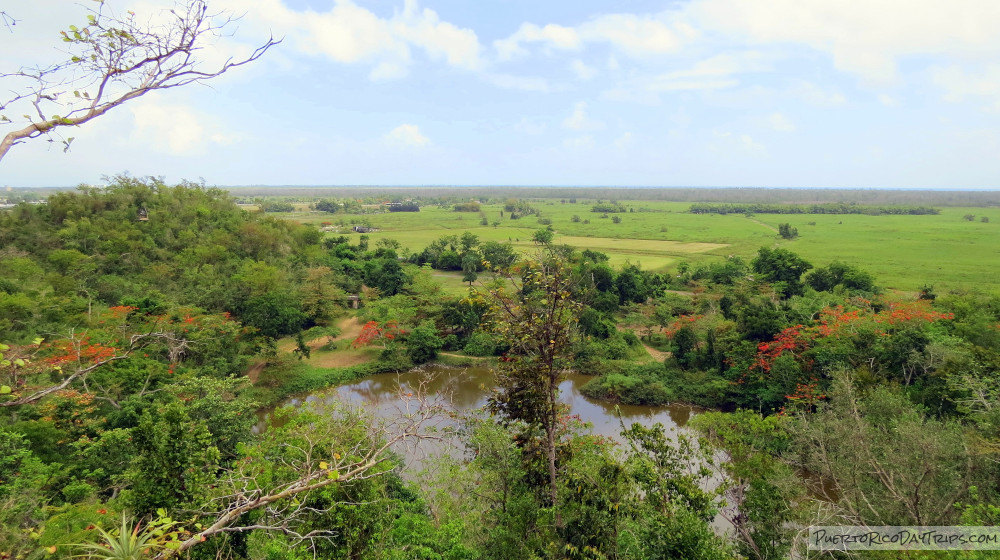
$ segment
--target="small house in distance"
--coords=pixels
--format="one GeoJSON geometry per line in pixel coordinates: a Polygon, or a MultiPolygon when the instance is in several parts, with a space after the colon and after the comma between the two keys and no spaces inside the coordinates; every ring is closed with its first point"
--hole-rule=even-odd
{"type": "Polygon", "coordinates": [[[386,202],[385,205],[386,209],[390,212],[419,212],[419,207],[414,201],[395,201],[391,202],[386,202]]]}

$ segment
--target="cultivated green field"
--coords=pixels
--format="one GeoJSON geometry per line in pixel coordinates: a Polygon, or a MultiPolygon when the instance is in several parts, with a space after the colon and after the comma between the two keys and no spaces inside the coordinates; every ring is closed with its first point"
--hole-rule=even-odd
{"type": "MultiPolygon", "coordinates": [[[[699,215],[687,213],[690,202],[620,201],[629,211],[606,216],[591,211],[594,200],[580,200],[576,203],[539,199],[530,201],[556,232],[555,242],[602,251],[610,256],[613,266],[631,262],[650,270],[667,271],[683,260],[695,264],[732,255],[751,258],[760,246],[779,246],[792,250],[819,267],[837,259],[855,264],[875,274],[881,286],[913,292],[928,283],[939,291],[972,289],[1000,291],[1000,208],[969,208],[943,207],[939,215],[902,216],[836,215],[699,215]],[[777,237],[777,225],[788,222],[800,232],[799,238],[789,241],[777,237]],[[963,219],[966,214],[976,215],[974,222],[963,219]],[[613,223],[612,216],[620,217],[620,223],[613,223]]],[[[380,228],[369,235],[373,244],[380,237],[396,239],[408,251],[419,251],[439,237],[470,231],[484,241],[509,241],[524,251],[532,250],[531,235],[542,226],[537,215],[511,220],[501,204],[482,205],[483,214],[455,212],[449,207],[426,206],[416,213],[392,213],[361,215],[302,212],[282,214],[292,219],[318,225],[327,221],[349,235],[352,224],[362,224],[380,228]],[[484,214],[490,226],[480,225],[484,214]]]]}

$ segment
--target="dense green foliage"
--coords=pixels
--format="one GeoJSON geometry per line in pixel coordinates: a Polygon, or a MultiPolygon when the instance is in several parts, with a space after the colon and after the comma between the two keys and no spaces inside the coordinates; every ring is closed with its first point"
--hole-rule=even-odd
{"type": "Polygon", "coordinates": [[[715,203],[717,204],[700,203],[691,205],[690,212],[697,214],[705,214],[709,213],[724,214],[734,213],[745,214],[855,214],[882,215],[918,215],[939,214],[940,210],[931,207],[921,206],[872,206],[856,204],[832,203],[805,205],[756,203],[751,204],[715,203]]]}
{"type": "MultiPolygon", "coordinates": [[[[515,240],[456,229],[413,251],[388,236],[329,233],[240,208],[221,190],[120,177],[107,186],[54,194],[45,205],[22,205],[0,214],[0,550],[11,558],[67,558],[81,551],[73,543],[140,541],[156,553],[183,545],[192,558],[278,559],[695,558],[781,558],[803,553],[796,538],[808,524],[996,524],[1000,494],[1000,297],[970,292],[902,293],[880,287],[876,277],[846,259],[814,264],[768,232],[757,254],[708,259],[655,272],[632,263],[619,266],[594,245],[580,250],[561,244],[553,229],[519,229],[515,240]],[[256,412],[287,397],[420,364],[452,352],[496,359],[500,379],[491,417],[451,418],[418,393],[398,396],[405,415],[393,423],[341,405],[272,410],[259,431],[256,412]],[[668,433],[660,426],[624,425],[618,443],[590,434],[558,404],[557,387],[568,369],[594,375],[583,391],[593,397],[643,406],[684,401],[717,410],[695,415],[694,432],[668,433]],[[430,474],[405,476],[389,442],[448,436],[454,427],[465,452],[437,458],[430,474]],[[444,291],[435,278],[462,271],[461,293],[444,291]],[[360,300],[359,323],[347,316],[348,293],[360,300]],[[351,357],[341,365],[315,362],[316,355],[351,357]],[[727,538],[712,530],[717,517],[734,528],[727,538]],[[355,325],[348,341],[337,335],[355,325]]],[[[318,211],[351,214],[385,209],[385,200],[316,202],[318,211]]],[[[550,212],[538,202],[503,200],[505,219],[550,212]]],[[[455,200],[435,201],[449,215],[455,200]]],[[[596,206],[625,207],[613,200],[596,206]]]]}

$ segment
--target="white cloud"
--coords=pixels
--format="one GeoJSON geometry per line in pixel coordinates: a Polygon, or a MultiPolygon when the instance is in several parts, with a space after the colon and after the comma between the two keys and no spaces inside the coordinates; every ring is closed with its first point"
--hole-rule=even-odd
{"type": "Polygon", "coordinates": [[[335,0],[333,7],[321,12],[310,10],[298,11],[286,5],[285,0],[258,0],[250,10],[242,0],[220,0],[220,5],[230,8],[233,12],[247,14],[241,22],[252,28],[259,35],[272,34],[285,37],[284,46],[306,54],[325,57],[337,62],[349,64],[372,64],[370,77],[374,80],[394,79],[406,75],[408,66],[412,63],[414,49],[422,51],[432,60],[441,60],[453,67],[469,70],[480,70],[483,66],[480,43],[475,32],[441,20],[437,13],[429,9],[420,9],[415,0],[405,0],[402,10],[396,10],[391,17],[383,18],[350,0],[335,0]]]}
{"type": "Polygon", "coordinates": [[[986,100],[988,104],[982,107],[987,112],[1000,112],[1000,64],[989,64],[975,72],[967,72],[965,68],[956,65],[932,70],[932,81],[945,91],[944,100],[954,103],[962,102],[968,97],[986,100]]]}
{"type": "Polygon", "coordinates": [[[523,23],[517,31],[507,38],[495,41],[494,46],[501,61],[529,53],[524,44],[539,43],[545,48],[566,51],[580,50],[586,43],[607,43],[619,51],[632,56],[642,56],[675,53],[699,34],[694,28],[683,22],[674,19],[672,12],[665,12],[656,16],[631,14],[609,14],[597,16],[575,27],[552,24],[541,26],[531,23],[523,23]]]}
{"type": "Polygon", "coordinates": [[[948,54],[988,59],[1000,53],[1000,3],[993,0],[953,0],[945,4],[935,0],[866,0],[862,2],[833,2],[825,0],[696,0],[685,12],[701,28],[722,33],[731,40],[746,40],[760,44],[802,44],[830,55],[836,68],[856,74],[869,83],[885,83],[895,80],[898,59],[909,55],[928,54],[948,54]]]}
{"type": "Polygon", "coordinates": [[[671,75],[675,77],[691,77],[726,76],[739,73],[762,72],[772,71],[773,67],[768,56],[758,51],[751,50],[747,51],[728,52],[719,54],[697,62],[691,69],[672,72],[671,75]]]}
{"type": "Polygon", "coordinates": [[[422,134],[417,125],[409,124],[401,124],[386,135],[385,139],[391,144],[415,147],[422,147],[426,145],[430,142],[429,138],[422,134]]]}
{"type": "Polygon", "coordinates": [[[241,140],[241,134],[233,132],[207,134],[206,127],[219,128],[212,118],[198,113],[187,106],[162,104],[153,96],[128,105],[134,120],[134,128],[130,135],[130,142],[147,145],[158,152],[184,156],[202,154],[210,144],[229,145],[241,140]]]}
{"type": "Polygon", "coordinates": [[[776,131],[785,132],[794,132],[796,128],[795,124],[783,114],[777,112],[770,115],[767,120],[770,127],[776,131]]]}
{"type": "Polygon", "coordinates": [[[529,23],[524,23],[514,34],[507,38],[494,41],[494,46],[497,51],[499,60],[509,60],[517,56],[528,54],[528,50],[522,47],[521,43],[543,42],[552,47],[562,50],[573,50],[581,48],[581,41],[579,35],[574,29],[554,24],[549,24],[542,27],[529,23]]]}
{"type": "Polygon", "coordinates": [[[575,104],[573,112],[570,117],[563,121],[563,127],[570,130],[582,131],[585,130],[597,130],[605,128],[603,122],[591,119],[586,114],[586,102],[580,101],[575,104]]]}
{"type": "Polygon", "coordinates": [[[392,29],[399,36],[411,43],[425,49],[432,58],[445,58],[449,65],[469,70],[475,70],[481,67],[479,40],[473,30],[459,28],[449,22],[442,22],[434,11],[429,9],[419,10],[416,0],[405,0],[405,8],[401,17],[394,17],[392,21],[392,29]]]}
{"type": "Polygon", "coordinates": [[[683,45],[697,36],[696,30],[683,22],[667,21],[667,17],[640,16],[632,14],[610,14],[592,19],[580,26],[580,33],[584,40],[595,42],[607,42],[628,54],[636,56],[671,53],[680,50],[683,45]]]}
{"type": "Polygon", "coordinates": [[[614,145],[620,149],[624,149],[632,145],[633,141],[633,134],[630,132],[625,132],[623,135],[614,140],[614,145]]]}
{"type": "Polygon", "coordinates": [[[611,46],[615,52],[637,57],[678,53],[691,45],[743,44],[782,48],[786,54],[796,52],[794,46],[802,46],[827,55],[837,69],[854,74],[867,84],[884,84],[896,81],[900,59],[921,55],[941,55],[981,61],[996,60],[1000,53],[1000,3],[995,0],[955,0],[945,3],[935,0],[866,0],[862,2],[815,0],[693,0],[688,3],[653,14],[618,13],[597,15],[577,25],[523,23],[518,30],[506,38],[493,42],[500,61],[527,54],[534,44],[546,51],[579,51],[591,44],[603,43],[611,46]]]}
{"type": "Polygon", "coordinates": [[[688,69],[675,71],[659,75],[649,80],[646,85],[647,89],[660,92],[699,89],[723,89],[736,85],[740,82],[731,76],[740,73],[770,71],[771,67],[760,53],[752,51],[737,53],[723,53],[698,62],[692,67],[688,69]]]}
{"type": "Polygon", "coordinates": [[[745,51],[719,54],[697,62],[689,68],[653,75],[642,76],[625,81],[602,93],[603,98],[621,101],[628,101],[654,105],[659,103],[659,94],[669,92],[718,90],[731,88],[741,84],[736,74],[771,71],[772,67],[768,57],[756,51],[745,51]]]}
{"type": "Polygon", "coordinates": [[[571,69],[580,80],[587,81],[592,79],[596,76],[598,72],[595,68],[588,66],[579,59],[574,59],[571,64],[571,69]]]}

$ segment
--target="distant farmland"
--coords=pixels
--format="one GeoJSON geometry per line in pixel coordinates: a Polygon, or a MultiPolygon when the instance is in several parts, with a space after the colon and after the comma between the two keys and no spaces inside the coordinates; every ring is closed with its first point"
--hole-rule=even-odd
{"type": "Polygon", "coordinates": [[[420,212],[364,214],[297,212],[277,215],[312,224],[330,223],[351,236],[350,226],[360,222],[380,229],[368,235],[373,243],[381,238],[395,239],[409,252],[418,252],[439,237],[470,231],[482,241],[508,241],[524,252],[533,249],[531,238],[535,230],[551,226],[555,233],[554,242],[607,253],[615,266],[629,261],[651,270],[668,271],[684,260],[692,265],[733,255],[751,259],[760,246],[789,248],[819,267],[837,259],[857,265],[875,274],[881,286],[914,292],[927,283],[939,289],[998,291],[1000,285],[1000,207],[941,207],[938,215],[788,214],[690,214],[690,203],[646,200],[615,200],[624,211],[612,213],[592,212],[597,200],[577,199],[575,203],[559,198],[536,198],[525,201],[539,213],[511,219],[502,202],[481,203],[480,212],[453,212],[450,204],[423,204],[420,212]],[[800,236],[792,241],[777,236],[777,226],[786,222],[798,229],[800,236]]]}

